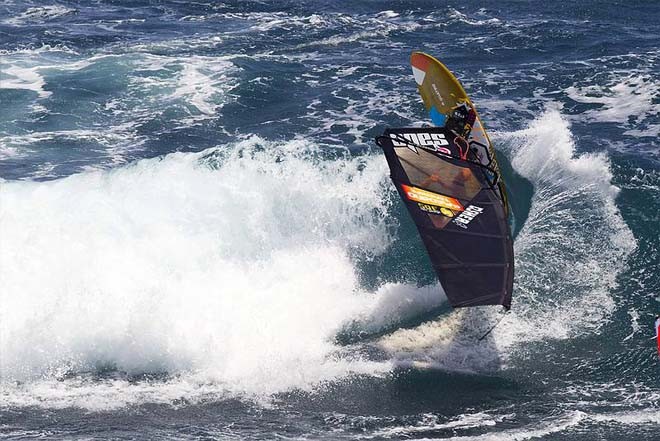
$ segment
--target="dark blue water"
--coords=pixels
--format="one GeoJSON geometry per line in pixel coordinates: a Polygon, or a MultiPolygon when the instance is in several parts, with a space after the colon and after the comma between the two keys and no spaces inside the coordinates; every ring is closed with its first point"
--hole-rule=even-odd
{"type": "Polygon", "coordinates": [[[660,379],[651,323],[660,311],[660,147],[660,8],[653,2],[488,2],[364,1],[335,4],[324,2],[229,2],[7,1],[0,5],[0,433],[2,439],[307,439],[652,440],[660,437],[660,379]],[[499,315],[495,308],[450,311],[439,290],[415,230],[390,183],[384,157],[371,140],[386,127],[423,124],[427,119],[407,62],[414,49],[431,53],[453,70],[475,102],[499,152],[511,194],[515,227],[516,276],[512,313],[481,343],[477,338],[499,315]]]}

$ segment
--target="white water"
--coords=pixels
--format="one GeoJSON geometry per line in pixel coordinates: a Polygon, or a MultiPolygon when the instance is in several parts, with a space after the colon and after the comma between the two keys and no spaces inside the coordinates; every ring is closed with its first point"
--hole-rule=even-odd
{"type": "Polygon", "coordinates": [[[3,74],[7,76],[0,81],[0,88],[5,89],[16,89],[29,90],[35,92],[38,98],[48,98],[52,93],[44,89],[45,81],[43,77],[38,72],[38,68],[32,68],[13,66],[9,67],[3,68],[3,74]]]}
{"type": "Polygon", "coordinates": [[[608,158],[604,153],[575,155],[575,142],[568,123],[557,110],[550,109],[527,129],[502,136],[509,147],[514,168],[534,184],[535,191],[529,216],[515,243],[517,270],[515,282],[517,303],[511,325],[497,330],[503,343],[510,340],[552,338],[569,338],[580,332],[597,332],[615,308],[610,292],[616,285],[616,277],[625,267],[626,259],[636,247],[636,241],[615,204],[619,189],[611,184],[612,175],[608,158]]]}
{"type": "Polygon", "coordinates": [[[363,255],[383,252],[391,240],[386,212],[391,195],[382,157],[363,157],[332,161],[314,160],[314,148],[300,140],[277,146],[252,138],[227,151],[170,155],[162,160],[146,160],[108,172],[90,172],[47,183],[25,182],[3,183],[0,192],[0,284],[0,342],[2,387],[11,391],[1,395],[6,404],[44,400],[52,405],[110,406],[140,400],[144,393],[155,399],[171,400],[171,393],[195,396],[226,391],[233,393],[268,394],[296,387],[308,389],[319,382],[357,372],[373,373],[388,368],[357,359],[349,361],[335,356],[334,336],[347,318],[363,314],[375,303],[374,297],[361,291],[350,255],[354,251],[363,255]],[[118,380],[110,387],[71,380],[60,384],[54,379],[108,367],[132,374],[161,371],[182,376],[159,386],[160,392],[118,380]],[[111,391],[115,398],[86,400],[86,396],[111,391]],[[26,386],[12,387],[12,381],[26,381],[26,386]],[[62,384],[71,385],[61,397],[62,384]]]}
{"type": "MultiPolygon", "coordinates": [[[[0,158],[42,158],[45,144],[52,140],[61,144],[74,143],[95,143],[107,158],[94,166],[113,167],[127,163],[144,145],[148,138],[140,128],[157,122],[166,126],[171,130],[198,125],[205,121],[216,117],[223,107],[234,100],[232,93],[239,83],[237,77],[240,71],[227,57],[195,56],[184,57],[138,53],[143,47],[137,44],[131,53],[101,53],[82,58],[64,46],[43,46],[39,48],[0,52],[0,89],[22,90],[30,92],[22,94],[15,100],[12,111],[17,121],[23,118],[35,120],[57,112],[58,92],[55,86],[59,81],[75,83],[85,78],[106,76],[111,72],[111,78],[101,87],[112,88],[112,92],[105,101],[105,91],[98,90],[98,107],[94,106],[101,119],[90,127],[79,128],[75,123],[68,124],[57,130],[45,130],[14,134],[0,134],[0,158]],[[58,79],[51,85],[53,75],[58,79]]],[[[91,111],[84,102],[80,107],[71,109],[72,115],[68,120],[75,121],[77,115],[88,117],[91,111]]],[[[53,177],[47,163],[39,170],[32,173],[31,178],[53,177]]],[[[86,169],[84,164],[78,171],[86,169]]]]}
{"type": "Polygon", "coordinates": [[[660,111],[656,101],[660,98],[660,82],[656,81],[648,72],[615,71],[611,73],[608,83],[604,86],[596,84],[583,87],[570,86],[565,91],[568,97],[577,102],[590,105],[594,107],[579,114],[579,119],[593,122],[608,122],[617,123],[620,127],[627,128],[625,134],[640,137],[657,137],[660,133],[660,125],[651,121],[657,121],[660,111]]]}
{"type": "Polygon", "coordinates": [[[68,14],[76,13],[76,10],[59,5],[47,5],[45,6],[28,8],[20,14],[12,18],[3,20],[4,23],[17,26],[27,23],[39,23],[44,22],[64,16],[68,14]]]}
{"type": "Polygon", "coordinates": [[[536,185],[530,217],[516,242],[517,272],[513,313],[484,344],[476,344],[474,337],[489,320],[490,312],[456,312],[449,317],[388,335],[378,343],[395,363],[370,361],[334,343],[334,336],[346,324],[357,320],[369,332],[434,308],[443,302],[434,289],[386,283],[374,294],[361,289],[354,259],[386,252],[397,222],[387,211],[394,198],[384,159],[379,155],[322,160],[316,147],[302,140],[276,145],[256,138],[199,154],[175,154],[106,172],[89,172],[50,182],[3,182],[0,187],[0,305],[0,405],[78,406],[91,409],[106,409],[132,403],[206,399],[235,395],[262,397],[295,388],[308,390],[355,373],[379,375],[389,372],[394,364],[421,361],[447,370],[488,370],[498,361],[500,349],[533,339],[566,338],[578,330],[592,332],[613,307],[609,291],[635,241],[614,206],[615,188],[611,187],[607,158],[601,154],[576,157],[569,127],[557,111],[548,111],[526,131],[497,136],[510,150],[515,168],[536,185]],[[108,368],[129,374],[168,373],[169,379],[130,382],[121,376],[100,380],[89,374],[108,368]],[[458,331],[473,328],[473,335],[458,331]]]}

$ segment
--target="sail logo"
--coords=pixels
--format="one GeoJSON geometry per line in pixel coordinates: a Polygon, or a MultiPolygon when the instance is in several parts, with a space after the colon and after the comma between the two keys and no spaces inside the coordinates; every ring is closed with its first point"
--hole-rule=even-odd
{"type": "Polygon", "coordinates": [[[445,147],[449,145],[448,141],[445,137],[444,133],[399,133],[390,135],[394,147],[406,147],[416,153],[418,153],[417,147],[420,147],[447,154],[451,154],[450,150],[445,147]]]}
{"type": "Polygon", "coordinates": [[[425,203],[418,202],[418,206],[421,210],[431,214],[442,215],[450,218],[454,217],[454,212],[446,207],[437,207],[433,205],[423,204],[425,203]]]}
{"type": "Polygon", "coordinates": [[[468,224],[478,215],[483,212],[483,208],[478,206],[470,205],[457,217],[452,221],[457,225],[462,228],[466,229],[468,224]]]}
{"type": "Polygon", "coordinates": [[[438,207],[443,207],[450,210],[457,211],[463,211],[463,206],[457,199],[432,192],[419,188],[402,184],[401,185],[403,191],[408,199],[415,202],[438,207]]]}

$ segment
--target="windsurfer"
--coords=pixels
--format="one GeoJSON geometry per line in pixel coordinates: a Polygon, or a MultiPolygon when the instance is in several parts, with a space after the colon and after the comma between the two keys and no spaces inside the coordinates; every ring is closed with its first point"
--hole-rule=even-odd
{"type": "Polygon", "coordinates": [[[446,121],[445,127],[461,137],[468,137],[476,118],[476,113],[472,107],[466,103],[462,103],[453,108],[446,121]]]}

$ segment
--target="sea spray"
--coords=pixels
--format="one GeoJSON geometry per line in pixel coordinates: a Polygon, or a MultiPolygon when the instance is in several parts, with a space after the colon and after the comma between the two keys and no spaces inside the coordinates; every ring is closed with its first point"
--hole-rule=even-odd
{"type": "MultiPolygon", "coordinates": [[[[293,388],[308,388],[320,382],[358,372],[374,373],[386,368],[355,357],[347,361],[338,356],[333,338],[346,320],[369,309],[375,298],[360,289],[352,255],[380,254],[390,245],[391,220],[386,213],[391,202],[383,160],[374,156],[343,157],[330,161],[321,158],[315,146],[303,140],[274,145],[255,137],[233,145],[196,154],[175,154],[108,171],[88,172],[49,182],[5,182],[0,189],[0,231],[3,243],[0,249],[1,310],[0,371],[5,388],[15,381],[58,386],[56,381],[109,370],[131,376],[157,373],[178,376],[182,382],[210,383],[233,393],[268,394],[293,388]]],[[[119,404],[132,393],[117,389],[119,404]]]]}

